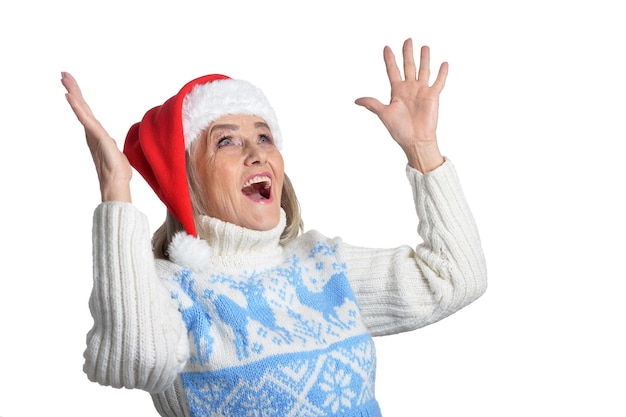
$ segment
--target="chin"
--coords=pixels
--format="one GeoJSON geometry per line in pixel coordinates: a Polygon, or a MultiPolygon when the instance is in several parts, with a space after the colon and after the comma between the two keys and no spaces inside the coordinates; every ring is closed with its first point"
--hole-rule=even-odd
{"type": "Polygon", "coordinates": [[[278,217],[275,221],[272,219],[267,219],[262,222],[256,222],[251,229],[259,231],[266,231],[270,230],[274,228],[278,225],[279,221],[278,217]]]}
{"type": "Polygon", "coordinates": [[[276,213],[268,214],[266,212],[248,220],[245,227],[254,230],[261,231],[265,231],[270,230],[276,227],[280,220],[280,212],[279,209],[276,213]]]}

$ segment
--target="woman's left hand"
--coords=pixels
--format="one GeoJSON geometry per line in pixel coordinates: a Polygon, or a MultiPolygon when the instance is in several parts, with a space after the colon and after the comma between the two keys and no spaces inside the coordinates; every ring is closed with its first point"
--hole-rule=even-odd
{"type": "Polygon", "coordinates": [[[439,97],[444,87],[448,72],[448,66],[447,61],[441,64],[436,80],[431,86],[429,85],[430,71],[430,49],[426,46],[421,47],[419,70],[417,70],[414,59],[412,40],[407,38],[403,46],[404,80],[397,65],[395,55],[387,45],[384,49],[384,58],[386,69],[391,85],[391,99],[389,104],[385,105],[375,98],[369,97],[358,98],[355,103],[364,107],[376,114],[387,128],[393,138],[400,146],[407,156],[409,165],[423,172],[431,171],[441,165],[444,160],[438,148],[436,132],[438,119],[439,97]]]}

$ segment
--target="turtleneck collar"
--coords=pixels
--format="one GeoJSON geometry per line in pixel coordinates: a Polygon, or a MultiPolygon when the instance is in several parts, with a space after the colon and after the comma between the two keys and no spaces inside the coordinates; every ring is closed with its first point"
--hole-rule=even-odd
{"type": "Polygon", "coordinates": [[[266,231],[258,231],[249,229],[208,216],[204,216],[197,221],[198,233],[198,238],[189,235],[184,232],[180,232],[173,237],[168,249],[170,259],[174,262],[191,270],[200,271],[207,270],[213,266],[244,267],[258,264],[273,258],[281,253],[280,238],[286,226],[286,215],[282,208],[278,226],[266,231]]]}

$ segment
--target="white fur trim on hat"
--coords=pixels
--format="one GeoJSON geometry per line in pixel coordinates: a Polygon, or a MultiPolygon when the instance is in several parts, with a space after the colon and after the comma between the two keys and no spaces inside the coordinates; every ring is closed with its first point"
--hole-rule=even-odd
{"type": "Polygon", "coordinates": [[[244,80],[224,79],[195,86],[184,98],[182,112],[185,146],[187,150],[206,127],[212,122],[223,116],[231,114],[255,115],[263,119],[268,124],[277,148],[282,149],[282,138],[276,115],[268,100],[259,88],[244,80]]]}

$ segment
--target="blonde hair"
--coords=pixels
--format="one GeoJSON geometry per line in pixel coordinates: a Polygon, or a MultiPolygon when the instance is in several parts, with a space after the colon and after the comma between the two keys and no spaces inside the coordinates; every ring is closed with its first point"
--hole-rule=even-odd
{"type": "MultiPolygon", "coordinates": [[[[280,244],[284,245],[295,239],[304,229],[300,206],[292,184],[286,173],[284,176],[281,198],[281,206],[286,215],[286,226],[280,238],[280,244]]],[[[171,241],[175,234],[184,230],[183,225],[167,210],[166,217],[164,223],[154,232],[152,239],[152,247],[154,256],[159,259],[169,259],[168,248],[171,241]]],[[[191,161],[190,150],[186,151],[186,161],[187,181],[194,217],[196,220],[201,216],[206,215],[203,207],[207,207],[205,198],[205,193],[202,192],[202,186],[194,165],[191,161]]]]}

